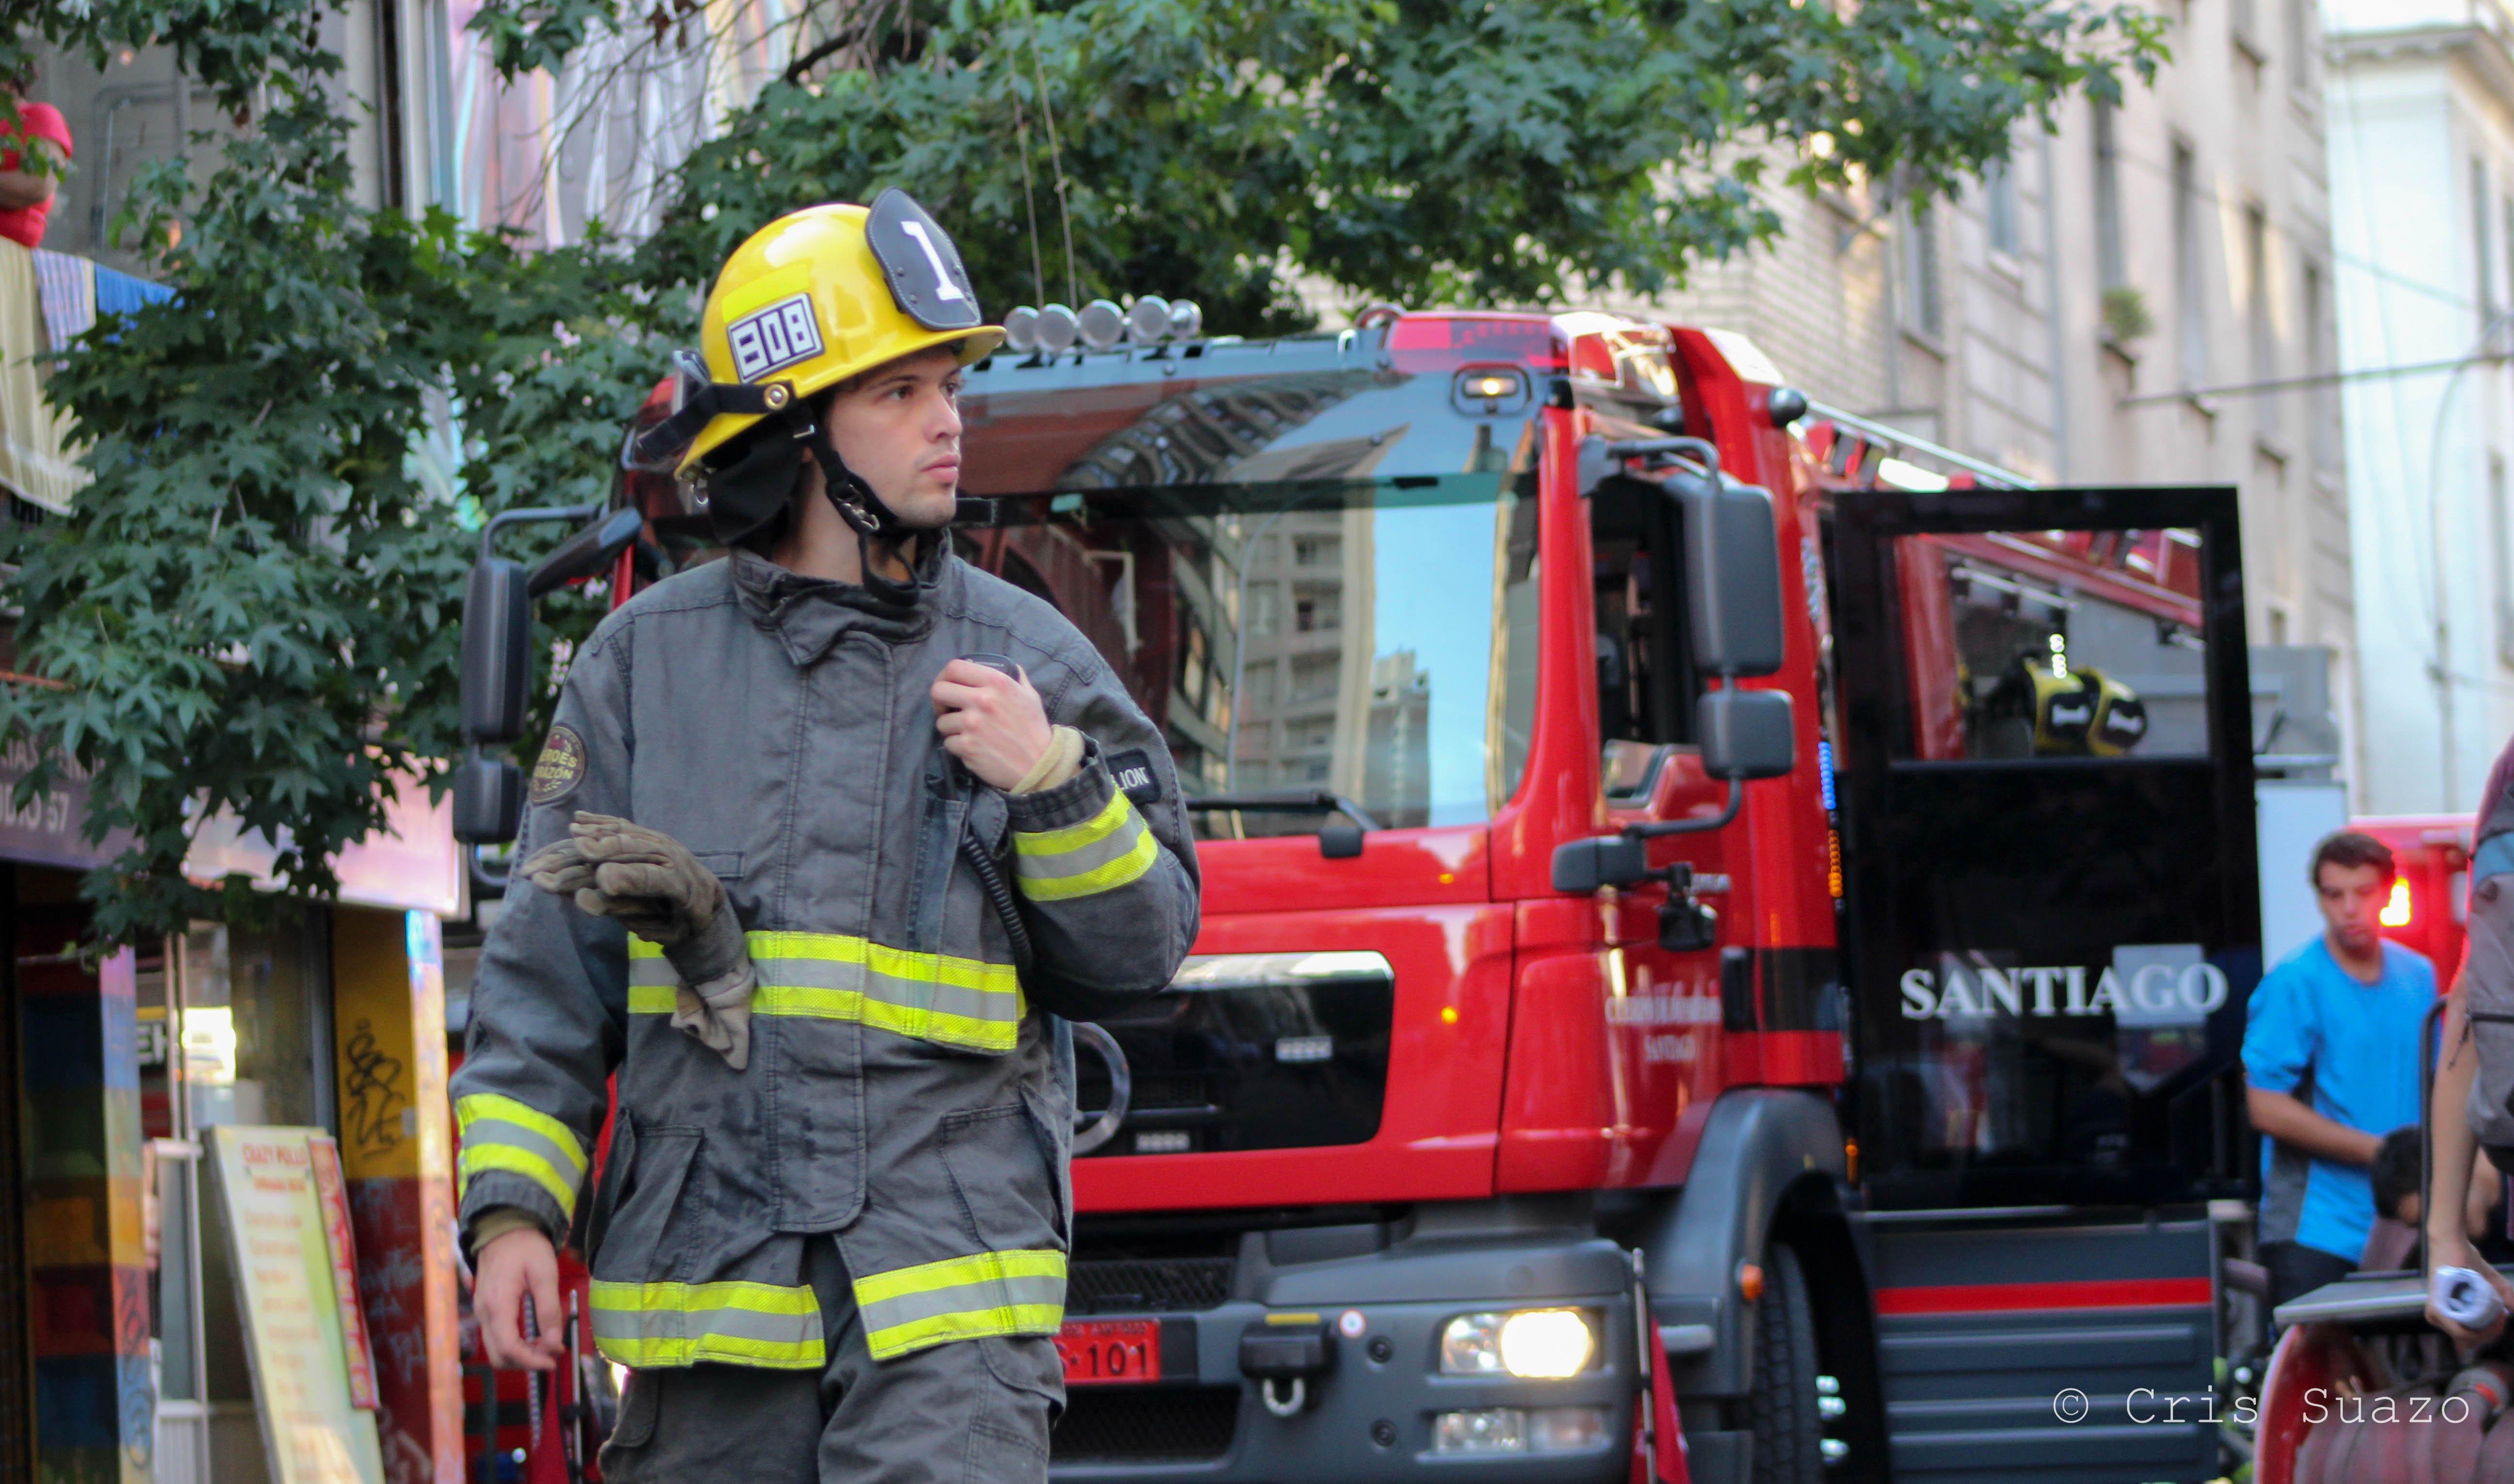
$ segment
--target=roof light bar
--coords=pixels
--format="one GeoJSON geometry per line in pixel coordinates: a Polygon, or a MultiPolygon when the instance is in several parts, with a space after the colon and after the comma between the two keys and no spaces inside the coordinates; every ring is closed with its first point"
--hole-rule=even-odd
{"type": "Polygon", "coordinates": [[[1078,312],[1055,302],[1041,307],[1018,306],[1004,316],[1005,348],[1015,354],[1058,354],[1078,344],[1093,350],[1111,350],[1122,342],[1146,345],[1196,339],[1202,332],[1202,311],[1196,301],[1148,295],[1136,297],[1126,308],[1107,299],[1094,300],[1078,312]]]}

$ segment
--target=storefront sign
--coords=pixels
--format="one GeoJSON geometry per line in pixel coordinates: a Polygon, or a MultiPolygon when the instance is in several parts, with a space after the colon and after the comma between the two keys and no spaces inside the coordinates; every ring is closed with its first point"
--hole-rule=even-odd
{"type": "Polygon", "coordinates": [[[342,1321],[343,1304],[310,1142],[325,1136],[306,1128],[229,1126],[209,1130],[226,1241],[234,1263],[257,1405],[272,1484],[384,1484],[375,1414],[353,1405],[353,1369],[342,1321]]]}
{"type": "MultiPolygon", "coordinates": [[[[461,916],[464,910],[463,862],[451,832],[451,801],[432,799],[426,786],[414,778],[400,776],[396,793],[385,802],[385,830],[343,849],[334,863],[340,886],[339,901],[348,904],[427,911],[443,916],[461,916]]],[[[223,812],[204,822],[185,860],[186,874],[205,880],[241,872],[264,890],[275,885],[273,869],[279,848],[258,831],[246,831],[232,814],[223,812]]]]}
{"type": "Polygon", "coordinates": [[[90,844],[81,833],[87,808],[90,772],[72,760],[56,759],[49,786],[20,806],[17,799],[17,784],[33,771],[41,754],[32,742],[19,738],[0,749],[0,858],[32,863],[76,868],[92,867],[117,855],[129,842],[128,833],[114,832],[101,846],[90,844]]]}
{"type": "Polygon", "coordinates": [[[338,1148],[332,1138],[316,1136],[308,1139],[311,1173],[323,1221],[352,1406],[371,1411],[380,1405],[372,1349],[359,1294],[354,1241],[338,1148]]]}

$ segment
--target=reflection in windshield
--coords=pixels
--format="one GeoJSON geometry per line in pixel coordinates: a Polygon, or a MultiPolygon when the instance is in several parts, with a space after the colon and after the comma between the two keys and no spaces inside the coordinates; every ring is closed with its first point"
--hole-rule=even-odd
{"type": "MultiPolygon", "coordinates": [[[[1484,468],[1453,475],[1096,490],[999,501],[999,525],[960,533],[967,558],[1056,604],[1094,642],[1150,715],[1163,724],[1186,790],[1192,794],[1335,793],[1357,801],[1386,827],[1480,822],[1516,787],[1525,757],[1536,654],[1535,508],[1532,480],[1487,455],[1484,468]]],[[[1203,816],[1207,831],[1253,834],[1317,828],[1316,815],[1203,816]]]]}

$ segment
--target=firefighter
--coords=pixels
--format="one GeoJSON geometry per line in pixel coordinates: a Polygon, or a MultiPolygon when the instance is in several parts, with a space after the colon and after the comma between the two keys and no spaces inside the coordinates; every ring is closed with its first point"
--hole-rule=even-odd
{"type": "Polygon", "coordinates": [[[948,236],[913,201],[892,190],[871,207],[818,206],[773,221],[732,254],[704,307],[703,354],[678,358],[677,411],[630,447],[699,483],[726,556],[660,582],[608,617],[576,656],[529,788],[519,881],[483,948],[457,1094],[465,1235],[477,1255],[476,1304],[493,1364],[547,1368],[558,1349],[553,1248],[576,1233],[589,1256],[591,1329],[603,1354],[633,1369],[601,1467],[608,1480],[998,1481],[1045,1478],[1071,1218],[1072,1019],[1108,1015],[1170,981],[1197,927],[1196,861],[1163,740],[1087,641],[1049,607],[953,553],[962,368],[996,347],[948,236]],[[615,1070],[618,1112],[598,1189],[583,1189],[615,1070]]]}

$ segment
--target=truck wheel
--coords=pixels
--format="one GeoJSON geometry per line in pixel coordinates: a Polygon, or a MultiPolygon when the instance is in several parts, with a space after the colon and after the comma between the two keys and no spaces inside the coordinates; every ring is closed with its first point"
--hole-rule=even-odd
{"type": "Polygon", "coordinates": [[[1756,1307],[1757,1336],[1754,1385],[1748,1402],[1753,1439],[1752,1484],[1819,1484],[1823,1477],[1821,1445],[1822,1425],[1817,1387],[1818,1360],[1808,1290],[1794,1250],[1775,1243],[1765,1253],[1764,1292],[1756,1307]]]}

